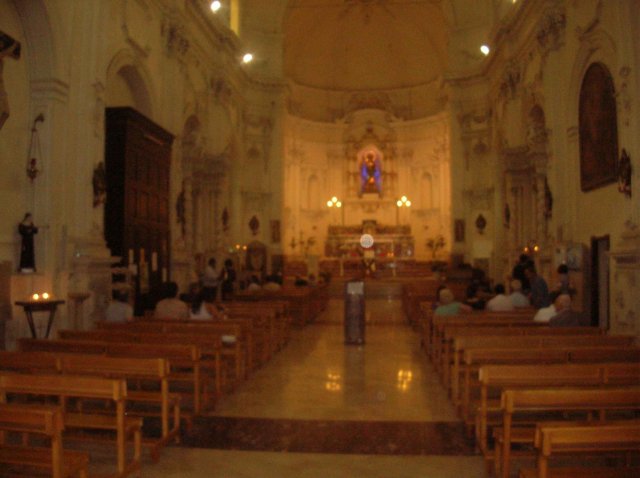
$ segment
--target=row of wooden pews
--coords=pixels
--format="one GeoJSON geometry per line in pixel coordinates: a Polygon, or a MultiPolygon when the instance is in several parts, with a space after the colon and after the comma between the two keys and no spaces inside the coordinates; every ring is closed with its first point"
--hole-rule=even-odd
{"type": "Polygon", "coordinates": [[[0,352],[0,404],[9,407],[38,407],[33,416],[26,413],[15,419],[3,421],[0,409],[0,467],[31,475],[29,470],[40,470],[53,476],[86,476],[88,457],[80,451],[62,449],[61,435],[66,441],[107,439],[116,445],[117,469],[111,476],[123,477],[140,470],[142,451],[147,448],[153,461],[157,460],[164,446],[180,439],[181,423],[189,427],[194,417],[214,407],[218,398],[231,390],[285,346],[290,337],[291,305],[286,299],[226,303],[226,320],[204,321],[181,321],[166,319],[139,319],[123,324],[100,323],[98,329],[89,331],[61,330],[57,340],[20,339],[18,352],[0,352]],[[44,449],[26,437],[24,427],[33,429],[33,435],[45,436],[52,445],[44,449]],[[156,421],[142,427],[148,417],[156,417],[156,421]],[[16,440],[14,432],[19,432],[23,437],[16,440]],[[161,430],[154,430],[156,422],[161,430]]]}
{"type": "Polygon", "coordinates": [[[263,290],[255,291],[245,291],[234,294],[234,304],[245,302],[252,303],[258,302],[262,304],[273,302],[286,302],[292,325],[300,327],[313,322],[321,312],[325,310],[329,299],[329,291],[328,284],[322,284],[315,286],[307,286],[297,287],[286,283],[280,291],[267,291],[263,290]]]}
{"type": "Polygon", "coordinates": [[[456,317],[428,317],[425,309],[422,316],[422,341],[428,356],[446,388],[459,415],[466,424],[484,458],[488,469],[501,478],[510,478],[515,472],[514,459],[528,459],[537,465],[519,469],[519,478],[552,478],[617,477],[638,476],[640,452],[640,349],[634,337],[606,335],[598,328],[551,328],[545,324],[537,324],[523,312],[495,314],[485,312],[456,317]],[[572,457],[587,457],[598,464],[591,470],[583,465],[559,466],[560,458],[570,462],[572,457]],[[617,459],[622,455],[626,460],[617,459]]]}

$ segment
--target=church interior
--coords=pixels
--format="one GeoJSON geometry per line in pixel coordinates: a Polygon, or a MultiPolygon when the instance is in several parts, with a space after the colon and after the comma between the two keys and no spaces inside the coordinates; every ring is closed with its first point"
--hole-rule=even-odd
{"type": "Polygon", "coordinates": [[[625,477],[640,474],[640,203],[635,190],[640,181],[640,1],[627,0],[0,0],[0,271],[0,476],[32,476],[29,466],[46,476],[88,476],[263,477],[625,477]],[[474,290],[483,304],[530,281],[566,296],[581,326],[556,327],[533,318],[541,307],[465,311],[474,290]],[[170,282],[193,315],[199,289],[214,288],[210,320],[154,316],[154,306],[171,297],[170,282]],[[46,437],[13,440],[19,418],[37,412],[48,420],[46,437]],[[107,310],[124,290],[129,314],[126,323],[110,323],[107,310]],[[62,396],[59,407],[27,407],[20,394],[62,396]],[[443,288],[464,305],[445,320],[443,288]],[[98,415],[85,413],[98,400],[115,401],[98,415]],[[65,435],[63,446],[50,429],[65,435]],[[540,395],[553,392],[559,404],[540,395]]]}

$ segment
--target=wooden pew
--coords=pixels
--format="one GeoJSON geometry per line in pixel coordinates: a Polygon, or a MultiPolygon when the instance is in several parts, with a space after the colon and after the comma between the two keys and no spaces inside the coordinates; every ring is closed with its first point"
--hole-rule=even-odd
{"type": "MultiPolygon", "coordinates": [[[[206,377],[213,380],[216,398],[222,394],[222,386],[221,343],[219,338],[210,334],[195,333],[168,333],[152,329],[140,331],[128,329],[119,329],[115,330],[92,330],[88,331],[66,330],[60,330],[58,333],[60,340],[99,341],[112,343],[174,345],[188,345],[197,346],[200,350],[200,367],[204,376],[207,371],[211,373],[206,377]]],[[[202,391],[206,401],[207,390],[202,391]]]]}
{"type": "Polygon", "coordinates": [[[54,396],[59,399],[64,413],[64,429],[103,430],[116,431],[117,468],[119,477],[123,477],[139,469],[141,452],[141,432],[142,420],[138,418],[126,417],[125,412],[127,389],[125,380],[78,376],[52,375],[33,375],[1,372],[0,377],[0,402],[6,402],[8,394],[31,396],[54,396]],[[67,398],[77,398],[94,399],[110,401],[114,403],[116,412],[115,417],[67,411],[66,406],[67,398]],[[126,438],[133,434],[134,450],[134,457],[127,463],[126,454],[126,438]]]}
{"type": "MultiPolygon", "coordinates": [[[[109,357],[94,355],[82,355],[64,354],[59,356],[60,370],[62,374],[77,375],[89,375],[125,379],[129,383],[142,380],[146,382],[150,381],[159,385],[159,390],[136,390],[129,386],[127,397],[127,402],[131,403],[135,402],[160,406],[161,434],[160,439],[148,440],[152,459],[157,462],[161,449],[172,441],[179,441],[181,413],[180,408],[180,395],[169,392],[170,365],[167,359],[119,357],[109,357]],[[173,426],[171,426],[171,414],[173,418],[173,426]]],[[[127,415],[138,415],[135,410],[127,409],[127,415]]],[[[145,411],[142,416],[148,416],[149,412],[145,411]]]]}
{"type": "Polygon", "coordinates": [[[493,416],[501,411],[499,399],[494,403],[489,403],[490,393],[494,391],[500,394],[504,389],[519,388],[547,388],[559,386],[598,386],[635,385],[640,382],[640,363],[638,364],[593,364],[533,365],[494,365],[482,366],[479,371],[479,377],[481,385],[480,402],[475,418],[476,443],[487,459],[492,459],[493,455],[488,448],[488,442],[487,437],[490,412],[493,416]],[[610,381],[611,376],[615,377],[615,381],[610,381]]]}
{"type": "MultiPolygon", "coordinates": [[[[128,333],[153,334],[157,335],[182,334],[187,341],[192,337],[191,343],[200,344],[204,342],[206,347],[210,348],[217,346],[210,341],[217,342],[219,355],[222,360],[218,360],[218,365],[213,364],[216,371],[216,392],[220,394],[223,386],[222,379],[228,372],[227,368],[221,365],[230,361],[234,372],[233,383],[238,383],[248,376],[247,362],[252,355],[252,337],[247,331],[247,324],[240,324],[232,322],[188,321],[182,321],[166,319],[159,319],[148,320],[144,319],[122,324],[99,324],[100,330],[128,333]],[[225,336],[235,338],[231,343],[225,342],[225,336]]],[[[215,357],[216,352],[214,347],[212,351],[215,357]]]]}
{"type": "MultiPolygon", "coordinates": [[[[563,327],[531,326],[531,322],[528,326],[505,326],[501,327],[481,326],[445,326],[441,350],[439,356],[441,361],[436,361],[436,369],[441,372],[445,386],[449,388],[451,384],[450,379],[450,367],[454,360],[455,346],[454,339],[461,337],[486,336],[496,337],[501,336],[507,337],[526,336],[599,336],[604,334],[601,329],[593,327],[563,327]]],[[[505,338],[503,341],[510,340],[505,338]]]]}
{"type": "Polygon", "coordinates": [[[510,470],[512,437],[519,443],[534,444],[535,426],[513,427],[514,417],[520,414],[550,412],[554,411],[567,412],[581,411],[586,412],[598,411],[600,421],[606,420],[606,411],[640,411],[640,386],[621,388],[593,389],[576,388],[503,390],[501,399],[502,418],[502,427],[493,431],[496,438],[495,457],[496,471],[504,478],[509,478],[510,470]]]}
{"type": "MultiPolygon", "coordinates": [[[[578,346],[591,347],[628,347],[634,344],[634,337],[626,336],[590,335],[584,336],[554,336],[536,335],[534,336],[514,336],[508,337],[508,348],[517,349],[521,348],[534,349],[554,349],[578,346]]],[[[500,348],[505,348],[505,337],[479,336],[463,336],[454,338],[453,349],[453,360],[451,376],[460,377],[460,365],[464,357],[464,351],[468,349],[479,348],[491,349],[500,348]]],[[[460,403],[462,418],[468,423],[471,410],[469,393],[471,389],[466,389],[456,403],[460,403]]],[[[460,396],[460,390],[452,391],[452,397],[460,396]]]]}
{"type": "Polygon", "coordinates": [[[524,309],[513,312],[500,312],[478,311],[467,314],[452,316],[437,316],[433,314],[433,310],[427,310],[425,317],[425,325],[423,341],[427,342],[427,350],[429,357],[433,359],[440,351],[444,337],[444,328],[453,326],[468,327],[486,326],[501,327],[518,326],[523,327],[532,326],[534,327],[548,325],[544,323],[533,321],[534,312],[524,309]]]}
{"type": "MultiPolygon", "coordinates": [[[[201,413],[203,407],[206,403],[205,389],[200,365],[201,355],[200,349],[193,345],[176,345],[128,343],[97,341],[67,340],[49,340],[24,338],[19,340],[19,351],[32,351],[81,354],[95,354],[119,357],[162,358],[168,360],[172,370],[169,376],[169,383],[188,383],[193,391],[193,414],[197,415],[201,413]]],[[[190,415],[181,411],[181,415],[188,419],[192,419],[190,415]]]]}
{"type": "Polygon", "coordinates": [[[452,368],[452,399],[461,412],[467,409],[471,396],[471,389],[479,386],[479,382],[472,379],[472,374],[476,374],[481,365],[532,364],[570,363],[627,362],[640,362],[640,347],[619,347],[596,343],[585,347],[583,341],[578,345],[566,344],[559,340],[551,347],[493,348],[468,348],[463,350],[463,364],[458,367],[457,361],[452,368]],[[594,361],[594,357],[601,359],[594,361]]]}
{"type": "MultiPolygon", "coordinates": [[[[170,371],[169,362],[165,359],[118,357],[110,357],[98,355],[40,352],[6,352],[0,352],[0,370],[11,370],[23,373],[41,372],[58,373],[73,375],[87,375],[111,378],[127,379],[128,385],[127,403],[136,402],[160,407],[160,414],[155,414],[145,411],[144,416],[156,415],[160,417],[162,429],[161,439],[148,440],[152,458],[157,461],[161,448],[173,440],[178,440],[180,429],[180,395],[169,393],[169,384],[168,379],[170,371]],[[158,386],[158,391],[133,389],[132,384],[139,381],[152,382],[158,386]],[[33,365],[47,363],[51,367],[34,369],[33,365]],[[173,413],[173,428],[170,422],[173,413]]],[[[134,410],[128,409],[128,415],[138,415],[134,410]]]]}
{"type": "Polygon", "coordinates": [[[75,451],[63,450],[62,437],[64,426],[62,409],[58,407],[15,404],[0,404],[0,433],[8,431],[31,435],[32,434],[46,437],[50,444],[49,448],[30,446],[26,444],[20,445],[9,445],[0,441],[0,464],[7,466],[17,466],[22,469],[35,470],[47,470],[53,478],[60,478],[76,476],[86,478],[89,459],[88,454],[75,451]]]}
{"type": "Polygon", "coordinates": [[[186,333],[204,334],[220,338],[222,345],[220,352],[222,356],[233,361],[235,367],[237,379],[246,378],[251,367],[257,364],[259,341],[250,321],[237,319],[204,321],[192,320],[187,321],[171,319],[143,319],[131,323],[110,325],[102,327],[111,330],[115,328],[130,330],[134,329],[141,332],[186,333]],[[224,339],[231,337],[235,339],[229,343],[224,339]]]}
{"type": "Polygon", "coordinates": [[[595,470],[584,467],[550,469],[548,463],[551,457],[558,454],[567,455],[591,455],[595,453],[636,452],[640,451],[640,422],[636,420],[630,422],[567,426],[560,424],[547,425],[541,424],[537,427],[535,441],[538,451],[537,470],[525,469],[520,472],[520,478],[560,478],[596,476],[600,478],[622,478],[637,477],[640,472],[640,467],[600,468],[595,470]]]}

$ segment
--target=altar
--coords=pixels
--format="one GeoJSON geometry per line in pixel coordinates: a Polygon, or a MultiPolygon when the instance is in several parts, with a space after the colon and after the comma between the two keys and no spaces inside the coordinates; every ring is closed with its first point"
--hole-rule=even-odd
{"type": "Polygon", "coordinates": [[[363,234],[369,234],[374,238],[373,255],[376,260],[413,259],[415,252],[415,242],[409,225],[398,225],[392,226],[379,224],[375,221],[368,220],[359,225],[351,225],[347,226],[335,225],[328,226],[328,232],[325,247],[325,257],[330,258],[357,259],[363,257],[363,249],[360,244],[360,239],[363,234]]]}

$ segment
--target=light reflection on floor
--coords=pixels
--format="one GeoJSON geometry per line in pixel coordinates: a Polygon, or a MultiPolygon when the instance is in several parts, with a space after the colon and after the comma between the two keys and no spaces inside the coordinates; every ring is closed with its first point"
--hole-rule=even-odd
{"type": "MultiPolygon", "coordinates": [[[[381,298],[368,301],[366,343],[363,347],[343,345],[343,305],[341,300],[331,300],[328,309],[318,322],[294,333],[291,343],[233,393],[221,400],[213,414],[217,416],[320,420],[357,420],[431,422],[456,422],[456,417],[441,385],[419,346],[417,334],[406,327],[398,300],[381,298]]],[[[485,476],[481,457],[476,456],[360,455],[246,451],[169,447],[163,454],[159,463],[153,464],[146,458],[140,477],[226,478],[271,477],[319,478],[366,477],[481,478],[485,476]]]]}

